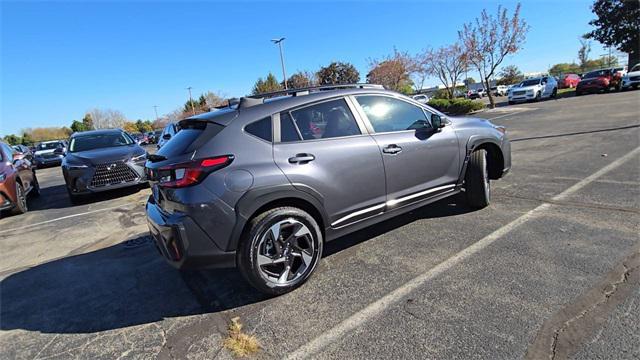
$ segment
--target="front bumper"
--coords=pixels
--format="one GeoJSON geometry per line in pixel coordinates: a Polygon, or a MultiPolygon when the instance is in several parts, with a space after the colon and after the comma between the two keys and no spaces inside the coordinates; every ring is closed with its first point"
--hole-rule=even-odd
{"type": "Polygon", "coordinates": [[[136,174],[135,178],[130,181],[116,183],[112,183],[100,186],[92,186],[92,180],[96,172],[96,167],[76,168],[63,166],[63,173],[67,186],[72,193],[80,195],[95,193],[128,187],[141,185],[147,183],[147,178],[144,169],[144,162],[137,163],[129,161],[125,164],[136,174]]]}
{"type": "Polygon", "coordinates": [[[579,84],[576,88],[576,92],[597,92],[605,90],[609,88],[609,84],[599,83],[590,83],[592,84],[587,84],[583,85],[579,84]]]}
{"type": "Polygon", "coordinates": [[[535,93],[523,93],[525,94],[515,95],[513,94],[508,96],[508,101],[513,102],[522,102],[534,100],[536,95],[535,93]]]}
{"type": "Polygon", "coordinates": [[[34,158],[34,162],[36,166],[51,166],[55,165],[56,166],[61,164],[63,158],[64,157],[60,156],[58,157],[46,158],[40,157],[36,157],[34,158]]]}
{"type": "Polygon", "coordinates": [[[225,251],[219,248],[215,243],[197,224],[192,218],[183,213],[175,212],[171,214],[164,212],[155,202],[154,197],[150,196],[146,205],[146,212],[150,234],[154,238],[156,247],[168,263],[175,268],[180,269],[223,268],[235,267],[236,251],[225,251]]]}
{"type": "Polygon", "coordinates": [[[622,83],[622,87],[624,88],[628,88],[633,86],[637,86],[640,85],[640,76],[636,76],[632,78],[623,79],[622,83]]]}

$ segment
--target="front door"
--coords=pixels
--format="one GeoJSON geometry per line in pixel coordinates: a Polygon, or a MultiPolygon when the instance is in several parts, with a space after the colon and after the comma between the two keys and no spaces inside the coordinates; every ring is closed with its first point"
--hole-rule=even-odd
{"type": "Polygon", "coordinates": [[[431,113],[420,107],[395,97],[378,95],[364,95],[355,97],[372,128],[373,136],[379,147],[382,155],[386,175],[387,193],[387,203],[388,207],[401,206],[437,195],[444,192],[452,191],[458,179],[460,165],[458,140],[454,130],[449,125],[435,132],[431,127],[431,113]]]}
{"type": "Polygon", "coordinates": [[[275,140],[274,149],[274,160],[293,185],[304,191],[311,191],[320,196],[332,226],[338,228],[381,213],[385,206],[385,176],[381,155],[376,142],[373,138],[362,131],[362,124],[358,124],[344,98],[338,98],[283,112],[274,117],[275,140]]]}

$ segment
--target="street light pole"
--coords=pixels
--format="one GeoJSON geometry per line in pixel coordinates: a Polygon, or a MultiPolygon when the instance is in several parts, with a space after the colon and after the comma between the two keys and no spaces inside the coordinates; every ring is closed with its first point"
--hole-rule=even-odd
{"type": "Polygon", "coordinates": [[[192,87],[188,87],[189,95],[190,104],[192,108],[192,111],[193,115],[196,115],[195,110],[194,104],[193,102],[192,95],[191,91],[192,87]]]}
{"type": "Polygon", "coordinates": [[[159,120],[158,114],[157,111],[158,106],[156,105],[153,106],[155,112],[156,120],[156,121],[159,120]]]}
{"type": "Polygon", "coordinates": [[[285,39],[286,38],[282,37],[278,39],[270,39],[273,43],[278,45],[280,54],[281,63],[284,81],[284,86],[286,91],[288,88],[287,79],[286,74],[284,61],[282,47],[282,43],[285,39]]]}

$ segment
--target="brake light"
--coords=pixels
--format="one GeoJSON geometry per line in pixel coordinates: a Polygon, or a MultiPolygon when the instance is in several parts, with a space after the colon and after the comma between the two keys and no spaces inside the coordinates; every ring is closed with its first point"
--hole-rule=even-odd
{"type": "Polygon", "coordinates": [[[163,187],[174,188],[181,188],[191,186],[199,183],[207,177],[211,173],[227,166],[233,161],[234,155],[226,155],[212,158],[201,159],[183,163],[175,164],[159,168],[157,172],[158,176],[159,185],[163,187]]]}

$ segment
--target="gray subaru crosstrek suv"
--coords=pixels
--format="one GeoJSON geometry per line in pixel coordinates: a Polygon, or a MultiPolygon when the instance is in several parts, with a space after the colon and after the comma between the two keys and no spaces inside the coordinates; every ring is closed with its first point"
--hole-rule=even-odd
{"type": "Polygon", "coordinates": [[[500,179],[511,167],[510,144],[503,128],[483,119],[449,117],[408,97],[370,85],[351,85],[291,90],[267,100],[263,97],[241,98],[237,105],[184,119],[179,124],[180,131],[155,154],[149,156],[145,167],[153,189],[146,208],[150,231],[160,252],[175,268],[237,267],[250,284],[262,292],[279,295],[298,287],[309,278],[319,261],[324,243],[363,228],[463,191],[470,206],[481,209],[490,203],[490,180],[500,179]]]}

